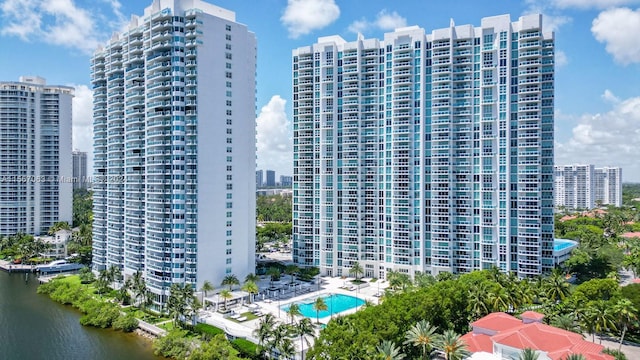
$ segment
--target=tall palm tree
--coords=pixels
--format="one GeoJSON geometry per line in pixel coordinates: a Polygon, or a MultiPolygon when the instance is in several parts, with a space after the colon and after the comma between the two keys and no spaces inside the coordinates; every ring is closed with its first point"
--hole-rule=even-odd
{"type": "Polygon", "coordinates": [[[383,340],[381,344],[377,348],[381,359],[386,360],[401,360],[405,358],[404,354],[400,353],[400,349],[391,341],[387,340],[383,340]]]}
{"type": "Polygon", "coordinates": [[[594,301],[587,304],[587,310],[591,315],[593,319],[594,328],[594,332],[600,335],[600,343],[602,343],[602,334],[607,331],[614,330],[616,329],[616,326],[612,312],[612,310],[607,301],[603,300],[597,300],[599,301],[594,301]]]}
{"type": "Polygon", "coordinates": [[[530,348],[526,348],[520,353],[519,360],[538,360],[539,358],[539,354],[534,350],[530,348]]]}
{"type": "Polygon", "coordinates": [[[554,269],[551,275],[547,280],[545,286],[545,294],[547,298],[551,301],[555,303],[565,299],[570,293],[570,286],[565,277],[560,270],[554,269]]]}
{"type": "Polygon", "coordinates": [[[209,280],[205,280],[200,290],[203,294],[202,303],[204,303],[204,298],[208,296],[208,292],[215,290],[213,285],[209,280]]]}
{"type": "Polygon", "coordinates": [[[276,325],[276,320],[274,314],[268,313],[262,317],[258,324],[258,327],[254,330],[253,334],[257,337],[260,348],[264,346],[272,336],[272,332],[276,325]]]}
{"type": "Polygon", "coordinates": [[[233,296],[230,290],[226,289],[222,289],[219,294],[219,297],[222,297],[224,300],[224,309],[227,310],[227,300],[232,298],[233,296]]]}
{"type": "Polygon", "coordinates": [[[364,269],[363,268],[359,263],[358,261],[355,261],[352,266],[349,270],[349,274],[354,276],[356,280],[359,280],[359,275],[361,275],[364,273],[364,269]]]}
{"type": "Polygon", "coordinates": [[[510,300],[509,295],[502,286],[498,286],[495,291],[490,291],[487,296],[487,299],[490,305],[493,312],[500,312],[509,310],[509,306],[510,300]]]}
{"type": "Polygon", "coordinates": [[[301,310],[300,312],[300,307],[299,305],[294,303],[295,304],[291,304],[288,310],[286,311],[291,320],[291,324],[293,324],[294,321],[296,316],[298,316],[302,315],[301,310]]]}
{"type": "Polygon", "coordinates": [[[286,337],[285,336],[276,346],[276,350],[277,350],[279,354],[279,358],[289,359],[293,359],[295,355],[296,351],[293,342],[290,338],[286,337]]]}
{"type": "Polygon", "coordinates": [[[328,306],[325,301],[323,297],[317,297],[313,304],[313,308],[316,312],[317,323],[319,323],[319,312],[322,311],[328,310],[328,306]]]}
{"type": "Polygon", "coordinates": [[[269,350],[270,353],[273,353],[276,349],[282,356],[283,354],[282,350],[288,350],[284,348],[286,348],[289,344],[282,346],[282,344],[287,338],[292,346],[293,344],[288,337],[290,333],[289,326],[284,324],[280,324],[272,330],[271,336],[267,342],[266,346],[269,350]]]}
{"type": "Polygon", "coordinates": [[[279,280],[281,275],[281,272],[279,268],[275,267],[271,267],[267,269],[266,274],[267,275],[270,277],[270,287],[273,287],[273,282],[279,280]]]}
{"type": "Polygon", "coordinates": [[[108,268],[109,282],[111,283],[115,282],[119,282],[120,279],[122,275],[122,272],[119,266],[113,265],[112,265],[108,268]]]}
{"type": "Polygon", "coordinates": [[[489,300],[488,297],[489,294],[486,281],[478,284],[473,284],[469,289],[469,293],[470,295],[468,303],[469,309],[474,319],[478,319],[486,315],[490,312],[488,304],[489,300]]]}
{"type": "Polygon", "coordinates": [[[144,301],[148,289],[147,289],[146,285],[142,271],[138,270],[133,274],[132,278],[132,289],[135,301],[143,309],[147,301],[144,301]]]}
{"type": "Polygon", "coordinates": [[[466,347],[466,344],[460,340],[460,336],[452,330],[446,330],[444,333],[436,337],[434,341],[435,348],[436,348],[443,352],[445,356],[445,360],[461,360],[470,354],[466,347]]]}
{"type": "Polygon", "coordinates": [[[290,275],[290,283],[293,283],[294,281],[294,275],[300,271],[300,269],[298,266],[294,265],[287,265],[284,272],[288,275],[290,275]]]}
{"type": "Polygon", "coordinates": [[[257,284],[253,281],[249,280],[244,283],[242,287],[242,290],[248,292],[249,294],[249,302],[250,304],[253,300],[253,295],[258,293],[259,292],[259,288],[257,284]]]}
{"type": "Polygon", "coordinates": [[[313,325],[310,319],[305,317],[298,322],[294,327],[294,331],[300,338],[301,348],[301,352],[302,360],[304,360],[304,343],[306,342],[307,346],[310,346],[310,343],[306,337],[307,336],[315,337],[315,330],[313,325]]]}
{"type": "Polygon", "coordinates": [[[435,334],[437,327],[433,326],[427,321],[421,320],[410,328],[407,332],[405,336],[406,339],[405,344],[409,344],[421,349],[423,359],[428,359],[431,352],[435,334]]]}
{"type": "Polygon", "coordinates": [[[619,326],[621,329],[621,334],[618,351],[621,351],[621,347],[627,330],[629,325],[637,321],[638,317],[638,311],[630,300],[625,298],[620,300],[615,304],[613,308],[613,312],[616,316],[618,320],[619,326]]]}
{"type": "Polygon", "coordinates": [[[96,286],[99,294],[101,294],[105,291],[106,291],[110,282],[110,275],[108,270],[103,270],[101,271],[100,271],[95,283],[96,286]]]}
{"type": "Polygon", "coordinates": [[[231,274],[224,277],[221,283],[221,286],[229,286],[229,291],[231,291],[233,286],[235,285],[239,285],[240,283],[236,275],[232,274],[231,274]]]}
{"type": "Polygon", "coordinates": [[[170,288],[170,294],[167,299],[166,307],[169,314],[173,319],[174,326],[181,323],[180,318],[186,311],[187,304],[186,303],[186,299],[183,295],[183,290],[181,285],[177,283],[173,283],[170,288]]]}

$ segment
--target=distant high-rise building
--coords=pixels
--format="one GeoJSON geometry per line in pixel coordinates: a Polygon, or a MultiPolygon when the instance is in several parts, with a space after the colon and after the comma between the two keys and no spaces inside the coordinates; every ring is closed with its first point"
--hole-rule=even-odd
{"type": "Polygon", "coordinates": [[[570,165],[566,166],[554,166],[554,185],[555,189],[554,198],[554,205],[557,207],[563,206],[569,209],[590,209],[594,207],[594,165],[570,165]]]}
{"type": "Polygon", "coordinates": [[[554,203],[556,207],[564,207],[570,209],[591,209],[599,205],[607,205],[622,206],[622,170],[618,167],[611,167],[595,168],[594,165],[567,165],[565,166],[555,166],[554,171],[554,185],[555,189],[554,198],[554,203]]]}
{"type": "Polygon", "coordinates": [[[72,155],[73,159],[73,167],[72,165],[73,173],[73,191],[80,188],[87,189],[88,185],[87,168],[87,153],[79,151],[73,151],[72,155]]]}
{"type": "Polygon", "coordinates": [[[542,16],[531,14],[512,22],[508,15],[483,18],[479,27],[454,25],[429,32],[415,26],[398,29],[384,35],[384,39],[364,39],[348,42],[338,36],[321,37],[316,44],[293,49],[293,122],[294,130],[293,261],[300,266],[318,266],[323,275],[346,276],[356,261],[364,268],[364,276],[384,278],[389,270],[408,274],[449,272],[460,273],[495,267],[522,277],[538,275],[553,269],[554,34],[543,29],[542,16]]]}
{"type": "Polygon", "coordinates": [[[604,167],[602,168],[595,168],[594,172],[595,178],[595,183],[594,200],[596,204],[609,205],[613,205],[618,207],[622,206],[622,169],[619,167],[604,167]]]}
{"type": "Polygon", "coordinates": [[[38,235],[47,232],[55,222],[64,221],[71,223],[72,217],[72,108],[73,88],[64,86],[46,85],[45,79],[38,77],[21,77],[18,82],[0,82],[0,186],[0,235],[11,235],[19,232],[38,235]]]}
{"type": "Polygon", "coordinates": [[[90,63],[94,95],[94,184],[93,267],[97,271],[114,265],[121,268],[126,278],[141,270],[156,307],[166,302],[170,286],[174,283],[187,284],[199,289],[206,280],[218,285],[226,275],[235,274],[239,279],[255,270],[255,183],[250,176],[256,169],[255,112],[256,37],[245,25],[236,22],[235,13],[199,0],[154,0],[141,17],[133,15],[125,33],[114,35],[105,46],[95,52],[90,63]]]}
{"type": "Polygon", "coordinates": [[[266,170],[266,182],[263,184],[267,187],[275,187],[276,185],[276,178],[275,171],[271,170],[266,170]]]}
{"type": "Polygon", "coordinates": [[[263,186],[263,170],[256,170],[256,187],[258,188],[263,186]]]}
{"type": "Polygon", "coordinates": [[[292,185],[293,177],[291,176],[280,175],[280,186],[285,187],[291,187],[292,185]]]}

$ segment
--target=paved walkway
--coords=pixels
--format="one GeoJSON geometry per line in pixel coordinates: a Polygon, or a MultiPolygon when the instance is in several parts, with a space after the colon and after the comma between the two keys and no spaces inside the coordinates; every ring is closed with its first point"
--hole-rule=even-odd
{"type": "MultiPolygon", "coordinates": [[[[621,347],[621,351],[626,355],[629,360],[633,360],[640,359],[640,346],[633,344],[625,342],[621,347]]],[[[617,350],[619,346],[619,340],[607,337],[600,338],[597,334],[595,337],[595,343],[600,344],[606,347],[612,349],[617,350]]],[[[591,341],[593,338],[593,336],[585,333],[585,340],[591,341]]]]}

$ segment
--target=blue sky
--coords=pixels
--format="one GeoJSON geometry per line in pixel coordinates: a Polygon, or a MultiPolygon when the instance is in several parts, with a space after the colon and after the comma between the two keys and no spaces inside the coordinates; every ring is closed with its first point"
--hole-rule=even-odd
{"type": "MultiPolygon", "coordinates": [[[[624,181],[640,181],[640,165],[636,154],[640,138],[640,0],[466,0],[444,1],[410,0],[397,1],[367,0],[218,0],[209,2],[236,12],[237,20],[249,26],[258,38],[258,94],[257,98],[258,146],[258,168],[275,169],[278,175],[291,173],[291,49],[314,43],[318,37],[337,34],[348,40],[355,40],[357,31],[368,37],[379,37],[399,26],[417,25],[429,31],[448,26],[451,18],[458,24],[479,25],[482,17],[510,13],[513,20],[526,13],[539,12],[544,13],[545,25],[556,31],[556,164],[592,163],[598,166],[622,166],[624,181]]],[[[89,89],[89,57],[96,45],[103,43],[128,20],[131,14],[141,14],[151,0],[0,0],[0,80],[16,80],[21,75],[41,75],[50,83],[76,86],[76,97],[74,101],[74,147],[91,152],[91,93],[89,89]]]]}

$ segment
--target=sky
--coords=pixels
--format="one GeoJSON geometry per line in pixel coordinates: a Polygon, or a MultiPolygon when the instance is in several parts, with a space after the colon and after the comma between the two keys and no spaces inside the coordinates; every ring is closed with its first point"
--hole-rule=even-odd
{"type": "MultiPolygon", "coordinates": [[[[339,35],[348,41],[356,40],[358,32],[369,38],[378,38],[398,27],[417,25],[429,31],[449,26],[451,18],[457,25],[470,24],[479,26],[482,17],[510,13],[512,21],[525,14],[542,12],[545,27],[556,31],[555,160],[557,166],[578,163],[622,167],[624,182],[640,182],[640,163],[637,152],[640,137],[640,0],[457,0],[453,1],[417,0],[388,1],[380,0],[209,0],[213,4],[235,11],[237,21],[246,24],[258,39],[257,98],[257,169],[274,169],[277,176],[292,174],[291,49],[314,44],[320,36],[339,35]]],[[[132,14],[141,15],[152,0],[0,0],[0,81],[12,81],[23,75],[40,75],[50,84],[74,86],[73,148],[92,153],[92,96],[90,88],[90,56],[99,44],[106,43],[113,33],[124,27],[132,14]]]]}

